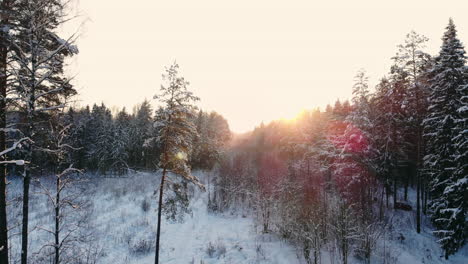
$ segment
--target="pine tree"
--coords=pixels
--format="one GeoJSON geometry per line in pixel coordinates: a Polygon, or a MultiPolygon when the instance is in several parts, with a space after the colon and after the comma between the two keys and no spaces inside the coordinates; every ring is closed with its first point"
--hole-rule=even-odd
{"type": "Polygon", "coordinates": [[[69,111],[68,115],[70,116],[68,120],[72,126],[71,129],[70,141],[71,141],[74,147],[75,145],[78,149],[73,152],[73,159],[75,163],[77,168],[82,169],[88,168],[89,166],[87,155],[91,146],[92,139],[90,135],[90,131],[92,128],[89,124],[91,117],[91,112],[89,106],[85,107],[72,112],[69,111]]]}
{"type": "MultiPolygon", "coordinates": [[[[405,142],[415,142],[410,149],[409,156],[416,166],[417,202],[416,217],[417,227],[416,227],[418,234],[421,229],[421,222],[420,211],[421,213],[422,188],[423,182],[421,178],[422,158],[424,148],[422,120],[426,114],[427,104],[427,71],[431,64],[432,60],[430,55],[423,51],[428,40],[425,36],[420,35],[412,30],[406,37],[404,44],[398,46],[399,50],[393,59],[395,63],[394,67],[400,72],[407,76],[409,85],[407,95],[401,103],[407,117],[405,142]]],[[[405,198],[407,194],[407,188],[409,179],[406,179],[405,198]]]]}
{"type": "MultiPolygon", "coordinates": [[[[6,122],[7,98],[7,63],[9,51],[9,36],[6,28],[10,25],[9,14],[11,11],[11,4],[10,0],[5,0],[0,3],[0,152],[6,151],[6,130],[7,126],[6,122]]],[[[6,209],[7,205],[6,198],[7,170],[6,172],[7,165],[0,163],[0,263],[9,263],[8,256],[8,236],[7,213],[6,209]]],[[[0,156],[0,162],[6,162],[7,159],[4,154],[0,156]]]]}
{"type": "Polygon", "coordinates": [[[220,159],[223,150],[226,144],[231,137],[231,133],[227,121],[222,116],[215,112],[207,113],[200,110],[195,121],[198,136],[194,140],[194,149],[191,161],[194,167],[202,169],[212,169],[216,162],[220,159]]]}
{"type": "Polygon", "coordinates": [[[196,129],[193,123],[195,107],[192,103],[200,99],[187,89],[188,83],[184,78],[179,75],[179,65],[175,63],[166,69],[166,74],[163,75],[163,79],[167,82],[167,86],[161,84],[160,93],[154,97],[164,106],[156,112],[157,116],[155,126],[159,128],[160,134],[156,140],[162,145],[162,151],[160,159],[160,168],[162,168],[162,174],[159,195],[158,220],[156,239],[156,246],[155,263],[159,264],[159,256],[161,225],[162,204],[165,180],[169,172],[181,177],[184,181],[192,183],[204,190],[204,186],[200,183],[198,179],[191,174],[188,162],[188,158],[192,150],[192,141],[193,137],[196,133],[196,129]]]}
{"type": "Polygon", "coordinates": [[[335,102],[333,109],[333,114],[336,119],[343,119],[347,116],[344,116],[344,113],[343,106],[339,99],[338,98],[335,102]]]}
{"type": "Polygon", "coordinates": [[[18,20],[15,30],[15,36],[11,43],[13,52],[10,64],[10,70],[15,81],[14,88],[15,96],[19,99],[17,104],[26,119],[26,123],[22,129],[25,137],[34,140],[25,146],[25,159],[29,162],[25,167],[23,190],[22,246],[21,251],[21,263],[26,264],[28,251],[29,197],[29,189],[33,169],[39,167],[38,155],[34,152],[44,147],[39,144],[40,140],[36,122],[47,117],[47,113],[61,109],[65,107],[67,98],[77,93],[70,83],[70,79],[64,76],[64,59],[78,53],[77,47],[72,44],[76,37],[73,35],[66,40],[59,37],[56,32],[58,27],[67,21],[65,12],[66,4],[59,0],[38,0],[34,1],[22,0],[17,2],[18,7],[16,15],[18,20]]]}
{"type": "Polygon", "coordinates": [[[124,107],[117,115],[113,123],[113,128],[111,132],[112,134],[113,142],[111,143],[113,147],[111,154],[110,152],[112,163],[111,168],[119,174],[123,174],[125,169],[129,169],[128,160],[129,155],[128,154],[130,138],[130,127],[131,117],[127,113],[124,107]]]}
{"type": "Polygon", "coordinates": [[[366,200],[370,194],[371,185],[369,181],[369,176],[372,166],[370,157],[374,151],[371,139],[372,122],[370,118],[371,116],[371,110],[369,100],[368,78],[363,70],[360,70],[355,77],[355,83],[353,87],[352,110],[346,118],[346,128],[342,137],[341,153],[336,166],[339,177],[340,183],[343,189],[354,202],[360,202],[362,209],[368,208],[366,200]]]}
{"type": "Polygon", "coordinates": [[[145,141],[150,138],[152,133],[155,134],[157,133],[152,126],[153,121],[152,116],[152,109],[150,103],[146,100],[144,100],[141,105],[138,106],[134,113],[135,117],[132,122],[130,137],[130,147],[129,160],[132,165],[136,167],[144,167],[148,168],[153,166],[151,160],[156,158],[153,154],[155,148],[150,148],[147,143],[145,147],[145,141]]]}
{"type": "Polygon", "coordinates": [[[466,122],[461,115],[464,114],[462,102],[467,81],[465,66],[466,60],[464,48],[457,36],[457,31],[451,18],[442,39],[443,41],[440,53],[436,58],[434,67],[431,72],[432,77],[430,81],[431,85],[429,99],[428,115],[424,122],[425,136],[427,141],[432,143],[427,145],[427,154],[424,159],[424,165],[432,180],[430,189],[432,200],[430,206],[432,221],[436,229],[435,233],[438,237],[446,258],[453,254],[465,243],[466,209],[465,200],[467,191],[461,187],[466,186],[466,174],[463,174],[463,168],[467,160],[460,160],[466,150],[466,140],[465,136],[466,122]],[[463,177],[458,180],[458,176],[463,177]]]}
{"type": "Polygon", "coordinates": [[[346,120],[358,127],[362,130],[366,132],[370,131],[371,125],[372,127],[371,121],[369,118],[370,114],[369,97],[370,97],[368,83],[368,78],[364,70],[360,70],[355,77],[355,81],[352,92],[353,96],[352,100],[353,106],[353,110],[346,120]]]}
{"type": "Polygon", "coordinates": [[[392,96],[393,94],[394,86],[390,80],[384,77],[376,87],[376,91],[372,105],[377,117],[374,123],[375,127],[374,142],[378,152],[378,154],[375,161],[378,175],[381,180],[383,187],[380,204],[380,218],[383,218],[383,192],[385,191],[387,207],[391,191],[392,181],[394,178],[392,174],[397,165],[397,151],[394,151],[398,145],[396,137],[399,130],[392,129],[396,124],[395,101],[392,96]]]}

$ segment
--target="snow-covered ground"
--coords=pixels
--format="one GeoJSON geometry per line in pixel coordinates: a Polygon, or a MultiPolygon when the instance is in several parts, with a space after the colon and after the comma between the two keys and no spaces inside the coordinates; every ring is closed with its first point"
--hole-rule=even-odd
{"type": "MultiPolygon", "coordinates": [[[[255,234],[252,219],[233,214],[212,214],[207,211],[207,193],[196,191],[191,202],[192,213],[184,217],[184,222],[172,222],[163,217],[161,243],[161,263],[168,264],[184,263],[205,264],[224,263],[228,264],[243,263],[298,263],[295,249],[286,242],[280,240],[273,236],[255,234]]],[[[88,225],[93,228],[92,249],[99,252],[100,257],[97,263],[112,264],[137,264],[154,263],[154,251],[156,223],[156,198],[153,193],[159,183],[159,176],[145,173],[140,173],[127,178],[108,178],[92,179],[88,184],[87,194],[93,202],[91,218],[88,225]],[[150,206],[145,211],[143,204],[147,202],[150,206]]],[[[52,224],[53,219],[48,216],[48,209],[45,198],[38,194],[34,199],[31,206],[31,230],[35,226],[48,226],[48,220],[52,224]]],[[[32,246],[30,250],[32,257],[39,251],[40,245],[45,244],[46,240],[52,241],[52,236],[41,230],[35,229],[31,233],[32,246]]],[[[14,256],[19,257],[20,236],[16,236],[12,239],[14,256]]],[[[21,186],[19,181],[13,183],[11,187],[19,191],[21,186]]],[[[16,210],[20,209],[18,203],[16,210]]],[[[21,219],[17,217],[16,222],[21,219]]]]}
{"type": "MultiPolygon", "coordinates": [[[[95,177],[83,185],[86,191],[86,198],[93,202],[89,208],[89,218],[85,221],[88,231],[86,246],[80,247],[79,254],[90,255],[89,260],[98,255],[96,263],[111,264],[154,263],[154,250],[156,222],[156,199],[154,192],[159,183],[159,176],[147,173],[139,173],[125,178],[109,178],[95,177]]],[[[195,191],[191,204],[192,213],[184,217],[184,222],[172,222],[163,218],[161,243],[162,241],[161,263],[168,264],[212,264],[216,263],[237,264],[261,263],[296,264],[305,263],[299,251],[286,241],[282,241],[273,235],[263,235],[255,232],[253,219],[240,213],[213,214],[207,211],[207,193],[195,191]]],[[[426,222],[420,235],[415,233],[413,212],[397,211],[393,217],[393,227],[381,240],[381,246],[377,255],[387,255],[390,263],[439,263],[468,264],[468,246],[447,261],[440,258],[441,251],[426,222]]],[[[30,255],[36,263],[52,263],[40,258],[44,253],[38,253],[42,245],[52,240],[52,236],[45,231],[34,227],[46,227],[52,224],[51,210],[44,195],[36,193],[41,189],[32,187],[33,197],[31,204],[31,242],[30,255]]],[[[19,228],[16,224],[20,221],[20,202],[12,202],[9,218],[13,236],[10,240],[12,257],[17,259],[19,255],[20,238],[18,234],[19,228]]],[[[21,192],[21,180],[15,179],[9,186],[9,195],[12,199],[21,192]]],[[[328,254],[323,252],[322,263],[330,263],[328,254]]],[[[374,257],[372,263],[383,263],[381,257],[374,257]]],[[[360,263],[358,260],[351,258],[351,263],[360,263]]],[[[94,263],[90,261],[82,263],[94,263]]]]}
{"type": "MultiPolygon", "coordinates": [[[[191,203],[192,214],[185,216],[183,223],[175,223],[163,218],[161,242],[162,244],[161,263],[173,264],[180,263],[231,263],[294,263],[295,256],[294,249],[290,246],[275,239],[257,236],[252,230],[252,219],[235,216],[215,215],[207,212],[207,193],[196,191],[191,203]],[[209,256],[209,249],[212,244],[211,256],[209,256]]],[[[147,175],[143,174],[130,179],[120,179],[121,183],[117,185],[111,183],[116,179],[103,180],[102,184],[109,186],[108,195],[94,210],[104,212],[97,216],[96,223],[100,223],[99,230],[103,232],[101,237],[106,237],[104,244],[109,245],[107,256],[103,259],[103,263],[154,263],[154,253],[153,249],[156,223],[156,201],[152,195],[158,182],[153,175],[147,175]],[[145,243],[141,241],[151,241],[151,250],[146,253],[136,253],[138,246],[145,243]],[[150,200],[151,206],[147,212],[143,211],[142,206],[144,198],[150,200]],[[123,194],[117,199],[111,199],[115,192],[123,194]],[[147,184],[151,181],[155,184],[147,184]],[[110,220],[113,224],[109,225],[110,220]]],[[[95,197],[100,200],[104,197],[95,197]]]]}

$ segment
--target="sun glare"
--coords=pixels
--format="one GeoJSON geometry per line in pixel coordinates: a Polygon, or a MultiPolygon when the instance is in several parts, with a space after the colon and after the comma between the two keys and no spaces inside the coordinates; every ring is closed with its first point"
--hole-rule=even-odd
{"type": "Polygon", "coordinates": [[[176,154],[176,158],[180,160],[182,160],[186,159],[186,154],[183,152],[179,152],[176,154]]]}
{"type": "Polygon", "coordinates": [[[282,121],[288,123],[293,123],[297,121],[303,114],[307,112],[307,110],[305,109],[301,109],[300,111],[296,111],[284,116],[279,119],[282,121]]]}

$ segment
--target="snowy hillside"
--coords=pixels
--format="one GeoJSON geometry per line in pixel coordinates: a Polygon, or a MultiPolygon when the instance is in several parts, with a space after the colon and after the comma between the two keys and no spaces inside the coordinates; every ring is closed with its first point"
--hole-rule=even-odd
{"type": "MultiPolygon", "coordinates": [[[[79,253],[87,257],[83,263],[124,264],[130,263],[147,264],[154,263],[154,248],[156,220],[156,200],[153,194],[158,181],[157,176],[147,173],[140,173],[126,178],[92,178],[85,183],[87,200],[93,201],[91,206],[87,209],[90,213],[86,221],[90,240],[81,244],[79,253]]],[[[191,203],[192,213],[184,217],[184,222],[174,222],[164,219],[162,230],[162,263],[169,264],[229,263],[233,264],[250,263],[305,263],[300,252],[287,242],[273,235],[263,235],[255,231],[254,221],[250,217],[234,212],[220,215],[207,212],[207,193],[195,191],[191,203]]],[[[463,264],[468,258],[467,246],[447,263],[440,258],[441,250],[426,226],[420,236],[415,233],[412,212],[399,212],[393,216],[394,227],[389,227],[394,231],[386,233],[381,242],[384,246],[382,252],[378,252],[372,263],[384,263],[381,257],[386,254],[388,263],[446,263],[463,264]]],[[[38,193],[40,189],[36,184],[34,188],[34,203],[31,214],[31,251],[36,263],[49,263],[45,249],[41,250],[40,246],[53,239],[44,229],[53,222],[49,216],[46,196],[38,193]]],[[[20,238],[17,234],[11,239],[13,259],[18,259],[19,253],[20,238]]],[[[21,188],[21,182],[14,179],[10,187],[10,196],[15,196],[21,188]]],[[[11,215],[10,224],[16,229],[15,225],[21,218],[11,215]]],[[[327,252],[322,253],[322,263],[331,263],[327,252]]],[[[20,208],[13,202],[14,211],[20,212],[20,208]]],[[[356,259],[352,259],[352,263],[361,263],[356,259]]]]}

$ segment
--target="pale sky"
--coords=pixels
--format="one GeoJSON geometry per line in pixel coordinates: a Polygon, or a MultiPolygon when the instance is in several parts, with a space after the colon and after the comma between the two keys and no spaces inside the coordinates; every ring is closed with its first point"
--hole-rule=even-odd
{"type": "MultiPolygon", "coordinates": [[[[397,45],[403,42],[406,34],[412,30],[429,37],[428,50],[432,55],[439,50],[442,35],[450,17],[454,19],[462,42],[468,42],[468,0],[425,1],[405,0],[381,1],[374,0],[360,1],[234,0],[189,0],[185,1],[169,0],[79,0],[80,20],[88,19],[77,42],[81,53],[72,61],[71,70],[76,76],[75,83],[82,105],[103,102],[110,107],[125,107],[129,110],[146,98],[151,99],[161,85],[161,72],[176,59],[183,75],[191,83],[190,89],[202,99],[197,105],[207,111],[215,110],[227,119],[233,132],[243,132],[252,129],[262,121],[266,122],[281,118],[291,118],[304,109],[323,107],[339,98],[350,98],[354,74],[361,68],[365,68],[370,76],[371,88],[388,71],[397,45]]],[[[77,28],[76,22],[68,26],[77,28]]]]}

